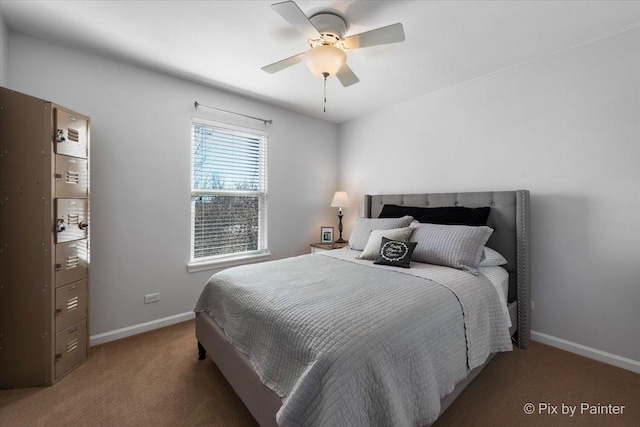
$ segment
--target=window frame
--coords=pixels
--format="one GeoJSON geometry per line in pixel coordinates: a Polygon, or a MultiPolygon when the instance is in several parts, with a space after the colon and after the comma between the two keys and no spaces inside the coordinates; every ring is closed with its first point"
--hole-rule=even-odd
{"type": "Polygon", "coordinates": [[[258,129],[206,119],[201,117],[191,117],[190,168],[190,254],[186,269],[189,273],[213,269],[223,268],[269,260],[271,255],[268,249],[268,146],[269,133],[265,130],[258,129]],[[263,183],[263,191],[221,190],[194,189],[194,146],[195,142],[194,133],[196,124],[208,126],[231,131],[235,131],[258,136],[265,139],[259,143],[265,145],[259,149],[261,153],[259,160],[260,175],[264,176],[263,183]],[[259,204],[258,225],[258,249],[248,251],[194,258],[195,240],[195,196],[212,195],[258,197],[259,204]]]}

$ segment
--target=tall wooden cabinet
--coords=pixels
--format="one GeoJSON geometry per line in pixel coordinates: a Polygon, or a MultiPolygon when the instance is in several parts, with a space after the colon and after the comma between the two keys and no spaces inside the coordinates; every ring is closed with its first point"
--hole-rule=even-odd
{"type": "Polygon", "coordinates": [[[52,103],[0,87],[0,389],[52,385],[88,357],[89,315],[89,118],[52,103]]]}

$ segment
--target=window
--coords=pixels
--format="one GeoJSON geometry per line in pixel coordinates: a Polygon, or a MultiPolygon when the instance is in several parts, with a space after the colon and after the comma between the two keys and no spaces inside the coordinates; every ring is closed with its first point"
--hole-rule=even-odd
{"type": "Polygon", "coordinates": [[[239,257],[263,254],[267,252],[267,134],[261,131],[193,118],[192,124],[192,185],[191,196],[192,236],[191,259],[192,263],[222,260],[229,257],[239,257]]]}

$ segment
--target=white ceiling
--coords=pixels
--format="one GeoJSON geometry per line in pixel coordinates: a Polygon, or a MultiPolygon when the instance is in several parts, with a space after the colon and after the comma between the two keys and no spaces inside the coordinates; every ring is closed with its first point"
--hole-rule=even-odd
{"type": "Polygon", "coordinates": [[[348,21],[347,36],[398,22],[404,25],[406,42],[367,48],[348,52],[348,64],[360,79],[360,83],[344,89],[334,77],[329,79],[327,113],[322,112],[323,80],[312,75],[302,63],[272,75],[261,71],[260,67],[307,50],[306,39],[270,8],[275,1],[24,1],[0,0],[0,7],[8,27],[12,30],[158,70],[338,123],[363,115],[373,110],[445,88],[501,69],[532,60],[640,25],[640,1],[316,1],[298,0],[297,4],[308,17],[323,10],[337,12],[348,21]]]}

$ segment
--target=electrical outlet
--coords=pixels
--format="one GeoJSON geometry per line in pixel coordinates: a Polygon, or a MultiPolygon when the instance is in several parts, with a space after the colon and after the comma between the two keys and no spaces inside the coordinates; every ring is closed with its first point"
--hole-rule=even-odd
{"type": "Polygon", "coordinates": [[[531,311],[534,311],[534,301],[530,301],[531,307],[531,311]]]}
{"type": "Polygon", "coordinates": [[[158,293],[154,293],[152,294],[148,294],[144,296],[144,303],[147,304],[155,302],[158,302],[160,299],[160,294],[158,293]]]}

